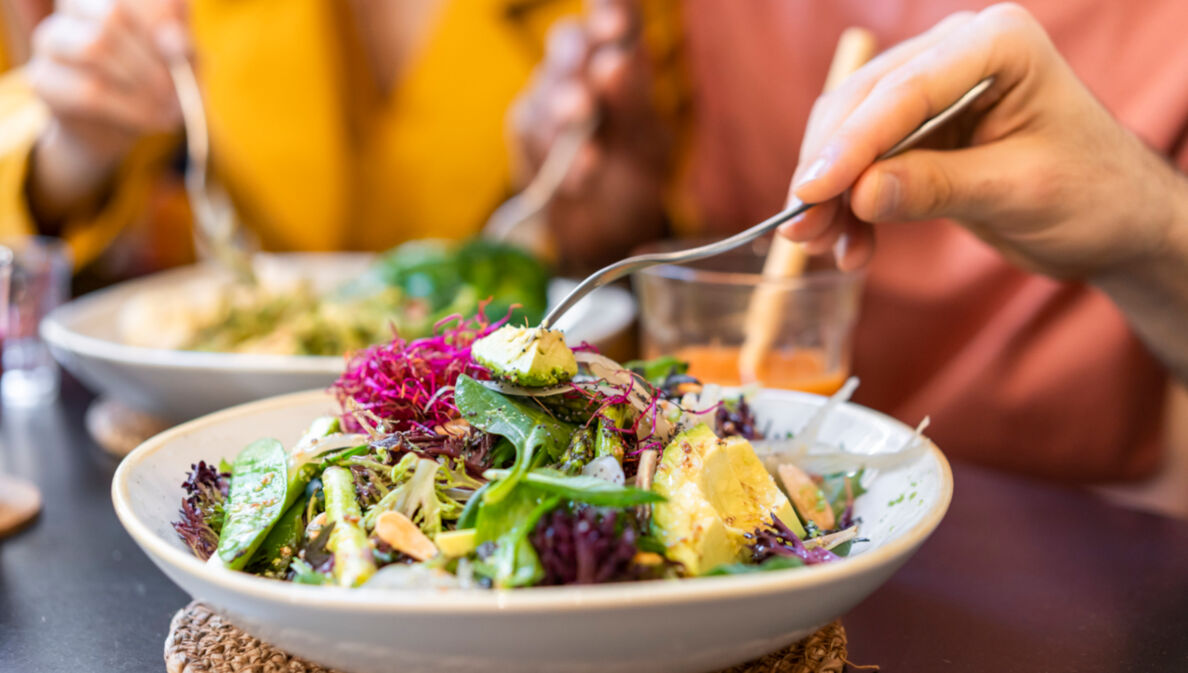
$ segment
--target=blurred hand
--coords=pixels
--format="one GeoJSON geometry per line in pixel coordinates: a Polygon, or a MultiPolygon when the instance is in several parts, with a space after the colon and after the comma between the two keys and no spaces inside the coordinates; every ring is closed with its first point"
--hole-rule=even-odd
{"type": "Polygon", "coordinates": [[[561,258],[569,270],[587,270],[622,256],[636,244],[662,236],[664,221],[662,198],[674,141],[653,106],[649,58],[640,38],[640,13],[634,0],[596,0],[590,3],[585,20],[561,22],[550,31],[545,60],[537,69],[525,94],[513,105],[510,121],[521,181],[525,184],[538,171],[554,141],[566,130],[597,120],[596,138],[581,149],[548,213],[548,222],[556,238],[561,258]]]}
{"type": "Polygon", "coordinates": [[[186,55],[188,47],[184,0],[63,0],[56,11],[41,23],[33,35],[33,52],[26,71],[34,90],[49,108],[53,120],[35,148],[28,189],[35,212],[51,221],[81,208],[84,201],[93,201],[115,168],[136,141],[146,134],[179,129],[180,111],[168,70],[167,55],[186,55]]]}
{"type": "Polygon", "coordinates": [[[874,249],[871,223],[953,218],[1021,266],[1053,276],[1091,278],[1142,263],[1163,248],[1178,207],[1171,195],[1184,195],[1181,177],[1111,116],[1076,77],[1036,20],[1016,5],[996,5],[981,12],[953,15],[929,31],[879,56],[814,105],[791,192],[804,202],[821,204],[781,231],[818,252],[834,246],[841,267],[849,269],[864,264],[874,249]],[[988,75],[997,77],[993,87],[929,149],[914,150],[883,162],[874,160],[909,132],[988,75]]]}

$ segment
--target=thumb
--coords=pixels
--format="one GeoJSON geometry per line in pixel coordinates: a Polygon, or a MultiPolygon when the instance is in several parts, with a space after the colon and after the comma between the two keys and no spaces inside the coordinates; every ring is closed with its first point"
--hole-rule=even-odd
{"type": "Polygon", "coordinates": [[[943,218],[984,221],[1003,211],[1011,200],[1012,181],[1004,178],[1004,167],[1009,167],[1018,156],[1005,142],[958,150],[914,150],[870,166],[856,181],[851,194],[851,209],[858,218],[870,222],[916,221],[943,218]]]}
{"type": "Polygon", "coordinates": [[[158,49],[168,59],[188,59],[192,57],[193,45],[189,33],[189,3],[185,0],[165,0],[157,5],[155,14],[150,22],[153,32],[153,38],[158,49]]]}

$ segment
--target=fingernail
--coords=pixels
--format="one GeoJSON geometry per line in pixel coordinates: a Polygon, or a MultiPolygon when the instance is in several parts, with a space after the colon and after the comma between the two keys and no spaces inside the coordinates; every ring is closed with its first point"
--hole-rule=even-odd
{"type": "Polygon", "coordinates": [[[155,34],[155,40],[158,48],[164,55],[172,57],[185,55],[187,47],[187,37],[180,26],[173,23],[169,23],[158,28],[155,34]]]}
{"type": "Polygon", "coordinates": [[[894,174],[887,172],[880,176],[876,196],[875,208],[876,212],[876,220],[888,217],[897,212],[900,203],[902,188],[900,180],[894,174]]]}
{"type": "Polygon", "coordinates": [[[834,244],[833,251],[835,262],[841,270],[848,270],[843,267],[845,258],[849,248],[849,234],[843,233],[834,244]]]}
{"type": "Polygon", "coordinates": [[[802,214],[793,218],[779,228],[778,230],[780,234],[793,241],[799,241],[797,234],[798,227],[804,220],[804,215],[802,214]]]}
{"type": "Polygon", "coordinates": [[[801,173],[793,187],[794,192],[803,186],[820,178],[829,170],[833,163],[834,157],[832,152],[827,149],[821,152],[813,162],[801,173]]]}

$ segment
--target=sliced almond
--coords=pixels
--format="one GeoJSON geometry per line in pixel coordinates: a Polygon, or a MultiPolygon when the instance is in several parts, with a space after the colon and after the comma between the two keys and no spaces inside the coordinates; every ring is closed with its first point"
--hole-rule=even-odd
{"type": "Polygon", "coordinates": [[[383,541],[395,549],[419,561],[425,561],[437,555],[438,550],[435,544],[426,536],[421,531],[417,525],[402,513],[394,511],[387,511],[379,516],[373,532],[383,541]]]}
{"type": "Polygon", "coordinates": [[[658,453],[657,449],[647,449],[641,453],[635,482],[635,486],[642,490],[650,490],[652,485],[657,463],[658,453]]]}
{"type": "MultiPolygon", "coordinates": [[[[647,449],[641,453],[635,481],[635,487],[644,490],[651,490],[658,460],[658,451],[654,449],[647,449]]],[[[638,520],[644,524],[650,521],[652,511],[651,504],[637,505],[636,512],[638,520]]]]}
{"type": "Polygon", "coordinates": [[[835,526],[835,519],[833,511],[820,489],[803,470],[791,463],[786,463],[778,466],[778,473],[791,501],[802,518],[813,523],[822,530],[832,530],[835,526]]]}
{"type": "Polygon", "coordinates": [[[854,540],[857,536],[858,527],[856,525],[843,530],[827,535],[816,538],[805,540],[804,544],[806,548],[821,547],[825,549],[830,550],[848,541],[854,540]]]}

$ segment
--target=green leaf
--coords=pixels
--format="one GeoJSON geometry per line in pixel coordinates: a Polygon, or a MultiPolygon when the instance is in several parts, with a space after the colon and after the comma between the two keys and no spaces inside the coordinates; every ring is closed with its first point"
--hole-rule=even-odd
{"type": "Polygon", "coordinates": [[[261,439],[250,444],[241,451],[234,461],[226,510],[227,518],[221,532],[215,556],[231,569],[242,569],[289,504],[286,500],[288,468],[288,456],[280,442],[274,439],[261,439]]]}
{"type": "Polygon", "coordinates": [[[554,418],[540,408],[505,396],[485,386],[464,374],[458,379],[455,389],[455,402],[465,418],[471,425],[489,433],[501,436],[510,441],[516,448],[516,457],[508,476],[486,491],[484,501],[493,504],[506,497],[532,466],[538,450],[542,449],[555,460],[562,456],[576,427],[554,418]]]}
{"type": "Polygon", "coordinates": [[[832,509],[835,517],[840,517],[846,506],[846,484],[848,480],[854,500],[866,492],[861,483],[865,468],[853,473],[846,473],[842,472],[825,475],[820,486],[820,490],[832,509]]]}
{"type": "Polygon", "coordinates": [[[474,492],[464,507],[456,523],[456,529],[474,528],[476,526],[478,511],[487,490],[490,486],[490,481],[474,492]]]}
{"type": "Polygon", "coordinates": [[[715,576],[740,575],[802,567],[806,564],[800,559],[794,557],[774,556],[759,564],[736,563],[719,565],[707,572],[702,576],[715,576]]]}
{"type": "MultiPolygon", "coordinates": [[[[622,508],[645,504],[662,502],[666,500],[660,493],[617,484],[591,476],[569,476],[559,471],[545,468],[539,468],[527,472],[523,477],[523,482],[546,492],[562,496],[566,499],[606,507],[622,508]]],[[[502,480],[508,478],[509,470],[487,470],[483,476],[492,480],[502,480]]]]}
{"type": "Polygon", "coordinates": [[[503,588],[533,585],[543,576],[543,570],[536,552],[528,538],[541,516],[555,508],[560,501],[560,497],[521,483],[507,497],[496,503],[484,502],[478,508],[476,531],[476,542],[480,545],[490,542],[496,546],[494,552],[481,563],[479,570],[491,578],[496,587],[503,588]]]}

